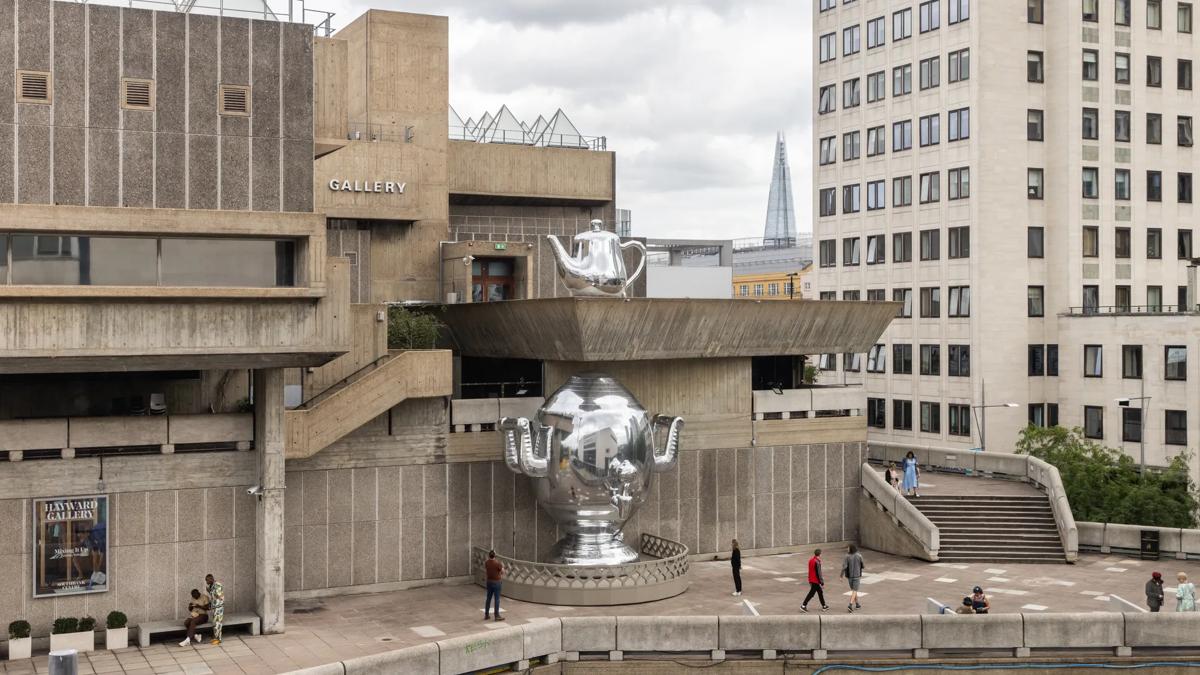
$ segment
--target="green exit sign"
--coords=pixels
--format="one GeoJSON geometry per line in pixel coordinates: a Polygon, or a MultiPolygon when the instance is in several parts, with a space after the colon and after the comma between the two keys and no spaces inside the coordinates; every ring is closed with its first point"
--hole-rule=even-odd
{"type": "Polygon", "coordinates": [[[494,246],[495,250],[506,250],[508,244],[504,243],[495,243],[494,246]]]}

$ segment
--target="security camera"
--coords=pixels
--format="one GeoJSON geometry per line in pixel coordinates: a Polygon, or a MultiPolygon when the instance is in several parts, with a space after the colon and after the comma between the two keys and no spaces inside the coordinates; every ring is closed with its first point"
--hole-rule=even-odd
{"type": "Polygon", "coordinates": [[[261,495],[263,491],[260,485],[255,485],[247,488],[247,494],[252,496],[261,495]]]}

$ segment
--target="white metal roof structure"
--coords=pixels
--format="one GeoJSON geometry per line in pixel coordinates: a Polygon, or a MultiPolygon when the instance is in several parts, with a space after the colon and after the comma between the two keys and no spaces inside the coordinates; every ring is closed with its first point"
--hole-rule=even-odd
{"type": "Polygon", "coordinates": [[[540,114],[532,125],[516,117],[505,104],[496,113],[486,112],[476,123],[472,117],[464,122],[452,105],[449,112],[449,136],[451,140],[528,145],[542,147],[555,147],[600,150],[606,149],[606,137],[585,137],[561,108],[548,120],[540,114]]]}

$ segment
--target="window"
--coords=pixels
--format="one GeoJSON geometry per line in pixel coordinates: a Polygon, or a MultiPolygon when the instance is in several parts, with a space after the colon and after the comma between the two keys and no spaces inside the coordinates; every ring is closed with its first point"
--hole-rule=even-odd
{"type": "Polygon", "coordinates": [[[1046,376],[1058,376],[1058,344],[1050,344],[1046,346],[1046,376]]]}
{"type": "Polygon", "coordinates": [[[1099,77],[1099,54],[1097,50],[1089,49],[1084,49],[1082,53],[1082,79],[1086,81],[1098,81],[1099,77]]]}
{"type": "Polygon", "coordinates": [[[881,126],[868,128],[867,153],[868,157],[884,154],[886,150],[886,140],[885,127],[881,126]]]}
{"type": "Polygon", "coordinates": [[[1143,370],[1143,354],[1141,345],[1122,345],[1122,377],[1126,379],[1141,379],[1143,370]]]}
{"type": "Polygon", "coordinates": [[[970,230],[968,226],[948,227],[948,259],[964,259],[970,257],[970,230]]]}
{"type": "Polygon", "coordinates": [[[861,185],[855,184],[853,185],[843,186],[843,197],[842,212],[845,214],[856,213],[860,210],[861,198],[861,185]]]}
{"type": "Polygon", "coordinates": [[[819,209],[819,214],[823,217],[836,215],[836,188],[822,188],[819,192],[819,198],[820,204],[819,209]]]}
{"type": "Polygon", "coordinates": [[[1115,13],[1114,20],[1116,25],[1123,26],[1129,26],[1131,21],[1131,0],[1115,0],[1115,13]]]}
{"type": "Polygon", "coordinates": [[[1082,138],[1086,140],[1098,140],[1099,136],[1099,113],[1098,109],[1092,108],[1083,108],[1082,113],[1082,138]]]}
{"type": "Polygon", "coordinates": [[[1129,142],[1131,135],[1131,112],[1118,110],[1114,112],[1114,139],[1119,142],[1129,142]]]}
{"type": "Polygon", "coordinates": [[[757,283],[753,285],[754,296],[758,297],[762,297],[764,288],[763,284],[757,283]]]}
{"type": "Polygon", "coordinates": [[[884,235],[879,234],[877,235],[871,235],[867,237],[867,265],[886,263],[885,250],[885,242],[884,235]]]}
{"type": "Polygon", "coordinates": [[[746,284],[741,284],[739,292],[740,296],[745,297],[749,296],[749,286],[746,284]]]}
{"type": "Polygon", "coordinates": [[[867,289],[866,300],[869,302],[882,302],[886,301],[886,289],[867,289]]]}
{"type": "Polygon", "coordinates": [[[1177,258],[1181,260],[1190,260],[1192,257],[1192,229],[1179,229],[1177,233],[1177,258]]]}
{"type": "Polygon", "coordinates": [[[1052,427],[1058,426],[1058,403],[1046,403],[1046,422],[1047,426],[1052,427]]]}
{"type": "Polygon", "coordinates": [[[1027,140],[1036,141],[1044,141],[1044,110],[1027,109],[1027,140]]]}
{"type": "Polygon", "coordinates": [[[922,204],[936,202],[940,200],[940,174],[936,172],[920,174],[920,201],[922,204]]]}
{"type": "Polygon", "coordinates": [[[893,179],[893,207],[899,207],[910,206],[912,203],[912,176],[901,176],[893,179]]]}
{"type": "Polygon", "coordinates": [[[1147,56],[1147,62],[1146,85],[1149,87],[1162,87],[1162,61],[1161,57],[1153,56],[1147,56]]]}
{"type": "Polygon", "coordinates": [[[1191,60],[1185,59],[1179,59],[1177,62],[1177,88],[1181,90],[1192,90],[1192,64],[1191,60]]]}
{"type": "Polygon", "coordinates": [[[878,17],[867,22],[867,45],[868,49],[876,48],[885,44],[886,40],[886,32],[885,17],[878,17]]]}
{"type": "Polygon", "coordinates": [[[1188,3],[1180,2],[1177,7],[1177,31],[1183,33],[1192,33],[1192,4],[1188,3]]]}
{"type": "Polygon", "coordinates": [[[970,195],[970,187],[969,168],[965,167],[950,169],[948,173],[949,199],[954,200],[968,198],[970,195]]]}
{"type": "Polygon", "coordinates": [[[1186,147],[1191,147],[1193,144],[1193,137],[1192,133],[1193,129],[1191,116],[1178,116],[1177,121],[1177,142],[1179,146],[1186,147]]]}
{"type": "Polygon", "coordinates": [[[1192,173],[1180,172],[1177,175],[1177,200],[1181,203],[1192,203],[1192,173]]]}
{"type": "Polygon", "coordinates": [[[843,369],[847,372],[861,372],[861,354],[849,353],[845,353],[843,356],[843,369]]]}
{"type": "Polygon", "coordinates": [[[1043,376],[1045,372],[1045,350],[1043,345],[1038,344],[1028,346],[1027,372],[1028,376],[1043,376]]]}
{"type": "Polygon", "coordinates": [[[853,131],[843,134],[843,161],[850,161],[860,159],[860,131],[853,131]]]}
{"type": "Polygon", "coordinates": [[[1084,167],[1082,170],[1082,197],[1086,199],[1097,199],[1099,196],[1099,169],[1096,167],[1084,167]]]}
{"type": "Polygon", "coordinates": [[[836,0],[820,0],[820,11],[823,12],[831,10],[835,8],[837,3],[836,0]]]}
{"type": "Polygon", "coordinates": [[[886,350],[884,345],[880,344],[873,345],[868,353],[867,366],[867,372],[874,373],[884,373],[886,370],[886,350]]]}
{"type": "Polygon", "coordinates": [[[1150,202],[1162,202],[1162,175],[1161,171],[1149,170],[1146,173],[1146,199],[1150,202]]]}
{"type": "Polygon", "coordinates": [[[961,49],[949,53],[948,58],[948,82],[951,83],[968,80],[970,76],[970,58],[969,49],[961,49]]]}
{"type": "Polygon", "coordinates": [[[1130,258],[1132,253],[1131,234],[1131,229],[1126,227],[1118,227],[1115,231],[1115,257],[1119,259],[1122,258],[1130,258]]]}
{"type": "Polygon", "coordinates": [[[819,91],[819,97],[818,114],[826,114],[836,111],[836,85],[827,85],[821,87],[819,91]]]}
{"type": "Polygon", "coordinates": [[[938,87],[940,83],[940,57],[933,57],[921,60],[919,66],[919,85],[921,90],[938,87]]]}
{"type": "Polygon", "coordinates": [[[1044,228],[1039,226],[1031,226],[1027,228],[1027,258],[1044,258],[1044,228]]]}
{"type": "Polygon", "coordinates": [[[926,376],[940,376],[940,352],[939,345],[926,345],[924,344],[920,346],[920,374],[926,376]]]}
{"type": "Polygon", "coordinates": [[[1116,84],[1130,84],[1130,58],[1129,54],[1123,53],[1116,53],[1114,59],[1114,75],[1116,84]]]}
{"type": "Polygon", "coordinates": [[[831,239],[827,240],[823,240],[819,242],[819,255],[820,267],[826,268],[836,266],[836,240],[831,239]]]}
{"type": "Polygon", "coordinates": [[[1027,82],[1040,83],[1044,82],[1044,56],[1042,51],[1027,51],[1027,82]]]}
{"type": "Polygon", "coordinates": [[[1146,122],[1147,126],[1146,141],[1149,144],[1162,144],[1162,115],[1157,113],[1147,113],[1147,117],[1146,122]]]}
{"type": "Polygon", "coordinates": [[[1165,443],[1169,445],[1187,445],[1187,412],[1182,410],[1165,410],[1165,443]]]}
{"type": "Polygon", "coordinates": [[[1084,377],[1103,377],[1102,345],[1084,345],[1084,377]]]}
{"type": "Polygon", "coordinates": [[[927,287],[920,290],[920,314],[921,318],[941,318],[940,297],[940,287],[927,287]]]}
{"type": "Polygon", "coordinates": [[[1162,24],[1162,0],[1146,0],[1146,28],[1154,30],[1161,30],[1162,24]]]}
{"type": "Polygon", "coordinates": [[[961,108],[963,109],[951,110],[948,114],[948,141],[952,142],[969,138],[970,134],[969,108],[961,108]]]}
{"type": "Polygon", "coordinates": [[[892,300],[903,304],[899,311],[898,318],[912,318],[912,306],[913,302],[912,289],[908,288],[898,288],[893,290],[893,295],[892,300]]]}
{"type": "Polygon", "coordinates": [[[1165,346],[1164,351],[1165,368],[1164,375],[1164,379],[1168,380],[1183,381],[1187,379],[1187,346],[1165,346]]]}
{"type": "Polygon", "coordinates": [[[842,266],[857,266],[860,262],[860,239],[856,237],[854,238],[847,238],[842,240],[842,266]]]}
{"type": "Polygon", "coordinates": [[[1085,314],[1094,314],[1098,312],[1099,308],[1099,286],[1095,285],[1085,285],[1082,289],[1082,296],[1083,310],[1085,314]]]}
{"type": "Polygon", "coordinates": [[[912,147],[912,120],[904,120],[892,124],[893,136],[893,152],[908,150],[912,147]]]}
{"type": "Polygon", "coordinates": [[[911,37],[912,33],[912,11],[910,7],[893,13],[892,17],[893,27],[893,41],[897,41],[911,37]]]}
{"type": "Polygon", "coordinates": [[[954,377],[970,377],[970,345],[948,345],[948,375],[954,377]]]}
{"type": "Polygon", "coordinates": [[[899,400],[893,400],[893,421],[892,425],[894,430],[912,430],[912,405],[911,401],[899,400]]]}
{"type": "Polygon", "coordinates": [[[1044,0],[1028,0],[1027,9],[1027,23],[1043,24],[1044,20],[1044,0]]]}
{"type": "Polygon", "coordinates": [[[904,263],[911,262],[912,232],[893,233],[893,262],[898,263],[904,263]]]}
{"type": "Polygon", "coordinates": [[[925,433],[940,433],[940,404],[932,402],[920,402],[921,422],[921,431],[925,433]]]}
{"type": "Polygon", "coordinates": [[[1131,173],[1129,169],[1116,169],[1114,175],[1114,196],[1116,200],[1131,200],[1131,173]]]}
{"type": "Polygon", "coordinates": [[[1096,406],[1084,406],[1084,433],[1085,437],[1093,439],[1103,439],[1103,408],[1096,406]]]}
{"type": "Polygon", "coordinates": [[[818,365],[819,370],[826,371],[831,371],[836,370],[836,354],[828,353],[826,354],[821,354],[819,358],[818,365]]]}
{"type": "Polygon", "coordinates": [[[969,19],[969,0],[949,0],[948,17],[948,24],[952,25],[969,19]]]}
{"type": "Polygon", "coordinates": [[[842,30],[843,52],[843,56],[849,56],[858,53],[861,47],[861,36],[860,32],[861,28],[859,25],[853,25],[842,30]]]}
{"type": "Polygon", "coordinates": [[[1093,258],[1099,256],[1099,230],[1098,226],[1084,226],[1082,229],[1082,255],[1086,258],[1093,258]]]}
{"type": "Polygon", "coordinates": [[[970,410],[969,405],[963,404],[947,404],[948,422],[948,431],[950,435],[961,436],[969,436],[970,432],[970,410]]]}
{"type": "Polygon", "coordinates": [[[1162,286],[1147,286],[1146,293],[1146,308],[1148,312],[1162,312],[1162,286]]]}
{"type": "Polygon", "coordinates": [[[940,259],[939,240],[939,230],[934,229],[920,231],[920,259],[923,261],[936,260],[940,259]]]}
{"type": "Polygon", "coordinates": [[[948,317],[953,318],[964,318],[970,316],[970,286],[950,286],[948,289],[949,302],[948,313],[948,317]]]}
{"type": "Polygon", "coordinates": [[[1142,410],[1134,408],[1122,408],[1122,441],[1127,442],[1140,442],[1142,439],[1142,410]]]}
{"type": "Polygon", "coordinates": [[[919,142],[922,147],[939,144],[940,135],[940,115],[935,114],[924,116],[919,119],[919,142]]]}
{"type": "Polygon", "coordinates": [[[938,29],[940,22],[940,0],[928,0],[919,6],[920,16],[920,32],[923,33],[938,29]]]}
{"type": "Polygon", "coordinates": [[[777,296],[779,289],[778,283],[768,283],[767,294],[770,296],[777,296]]]}
{"type": "Polygon", "coordinates": [[[893,374],[912,374],[912,344],[893,344],[893,374]]]}
{"type": "Polygon", "coordinates": [[[860,95],[861,95],[858,78],[844,81],[842,86],[843,98],[842,107],[845,109],[856,107],[860,104],[860,95]]]}
{"type": "Polygon", "coordinates": [[[886,205],[885,184],[883,180],[869,182],[867,185],[868,194],[867,205],[867,211],[883,209],[886,205]]]}
{"type": "Polygon", "coordinates": [[[1038,403],[1028,404],[1028,420],[1029,424],[1040,427],[1045,426],[1045,421],[1044,416],[1045,408],[1044,404],[1038,403]]]}
{"type": "Polygon", "coordinates": [[[836,137],[825,137],[820,139],[820,165],[828,165],[836,162],[836,137]]]}
{"type": "Polygon", "coordinates": [[[218,106],[219,114],[229,116],[249,116],[251,112],[251,92],[249,86],[229,85],[223,84],[219,86],[218,99],[218,106]]]}
{"type": "Polygon", "coordinates": [[[867,76],[867,102],[871,103],[883,100],[886,96],[886,74],[883,70],[878,72],[872,73],[867,76]]]}
{"type": "Polygon", "coordinates": [[[867,426],[875,428],[886,428],[886,400],[878,398],[868,398],[867,403],[867,426]]]}
{"type": "Polygon", "coordinates": [[[911,63],[893,68],[893,97],[904,95],[911,93],[912,85],[912,68],[911,63]]]}
{"type": "Polygon", "coordinates": [[[1083,0],[1083,7],[1082,20],[1089,22],[1097,22],[1099,18],[1099,0],[1083,0]]]}
{"type": "Polygon", "coordinates": [[[1027,316],[1032,317],[1040,317],[1044,316],[1044,286],[1028,286],[1027,291],[1027,316]]]}
{"type": "Polygon", "coordinates": [[[1027,194],[1029,199],[1037,199],[1039,200],[1043,198],[1043,170],[1040,168],[1029,168],[1027,171],[1027,194]]]}
{"type": "Polygon", "coordinates": [[[825,63],[836,59],[836,33],[823,34],[819,39],[819,63],[825,63]]]}
{"type": "Polygon", "coordinates": [[[819,300],[824,301],[836,301],[836,292],[832,291],[821,291],[819,294],[819,300]]]}

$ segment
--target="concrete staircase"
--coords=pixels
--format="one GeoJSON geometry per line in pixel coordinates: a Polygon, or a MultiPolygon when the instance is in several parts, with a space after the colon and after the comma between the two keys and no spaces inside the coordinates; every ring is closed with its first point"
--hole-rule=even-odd
{"type": "Polygon", "coordinates": [[[1048,563],[1066,563],[1066,558],[1048,498],[1044,496],[980,496],[941,495],[910,498],[910,502],[938,528],[940,535],[939,562],[1048,563]]]}

